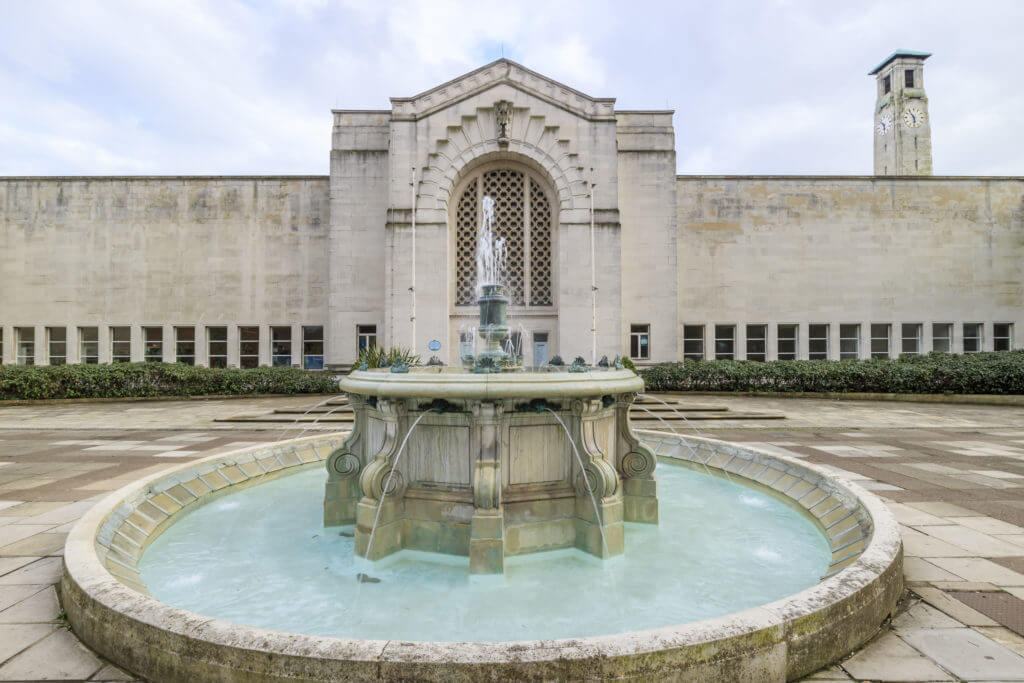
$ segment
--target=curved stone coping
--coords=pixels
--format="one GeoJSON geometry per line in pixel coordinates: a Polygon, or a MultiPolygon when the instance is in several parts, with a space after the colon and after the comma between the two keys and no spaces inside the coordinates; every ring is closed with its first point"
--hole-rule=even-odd
{"type": "Polygon", "coordinates": [[[833,575],[808,589],[766,605],[702,621],[644,631],[587,638],[495,643],[412,642],[334,638],[279,632],[230,623],[166,605],[147,595],[134,566],[144,547],[181,514],[224,493],[324,459],[342,435],[319,436],[207,458],[143,479],[114,493],[91,509],[73,528],[65,547],[65,571],[61,583],[62,604],[78,637],[121,666],[152,680],[358,680],[385,679],[450,680],[556,679],[672,676],[681,680],[780,680],[801,677],[842,656],[870,638],[895,606],[902,590],[902,547],[895,519],[877,498],[854,485],[831,477],[822,469],[795,460],[717,441],[642,431],[642,437],[664,456],[698,467],[705,455],[735,478],[776,493],[809,511],[833,540],[833,575]],[[867,536],[839,550],[852,529],[867,536]],[[821,512],[828,497],[842,506],[828,513],[821,512]],[[762,483],[768,470],[778,471],[774,482],[762,483]],[[812,505],[815,489],[828,496],[812,505]],[[855,556],[843,558],[842,551],[856,547],[855,556]],[[852,527],[837,521],[843,518],[856,521],[852,527]]]}
{"type": "Polygon", "coordinates": [[[577,373],[565,371],[541,372],[471,373],[452,368],[414,368],[408,373],[393,373],[386,369],[354,371],[342,379],[340,386],[342,392],[396,398],[485,399],[509,398],[514,399],[553,398],[572,398],[610,394],[637,393],[643,391],[643,380],[630,370],[593,370],[577,373]]]}

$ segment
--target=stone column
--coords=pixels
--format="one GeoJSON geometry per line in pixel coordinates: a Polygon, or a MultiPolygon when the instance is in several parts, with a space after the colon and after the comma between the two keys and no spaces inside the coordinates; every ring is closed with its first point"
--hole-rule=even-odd
{"type": "Polygon", "coordinates": [[[482,402],[475,405],[475,419],[479,440],[473,485],[475,510],[471,522],[470,553],[470,572],[476,574],[503,574],[504,542],[504,522],[501,501],[501,459],[499,435],[502,405],[491,402],[482,402]]]}

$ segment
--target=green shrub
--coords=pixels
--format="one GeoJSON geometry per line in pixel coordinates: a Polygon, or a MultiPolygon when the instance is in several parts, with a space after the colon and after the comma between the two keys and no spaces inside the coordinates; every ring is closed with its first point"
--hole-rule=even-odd
{"type": "Polygon", "coordinates": [[[362,348],[354,365],[355,369],[365,363],[369,369],[393,365],[398,360],[402,360],[406,365],[411,366],[419,365],[421,356],[413,353],[408,347],[395,347],[387,348],[380,346],[362,348]]]}
{"type": "Polygon", "coordinates": [[[23,366],[15,365],[0,366],[0,400],[25,399],[102,398],[132,398],[136,397],[265,394],[338,393],[338,382],[332,374],[284,367],[262,367],[251,369],[217,369],[173,363],[118,363],[109,365],[23,366]]]}
{"type": "Polygon", "coordinates": [[[975,394],[1024,394],[1024,350],[1018,351],[957,355],[937,352],[922,356],[906,356],[891,360],[799,361],[687,361],[661,364],[640,371],[649,391],[798,392],[936,393],[975,394]]]}

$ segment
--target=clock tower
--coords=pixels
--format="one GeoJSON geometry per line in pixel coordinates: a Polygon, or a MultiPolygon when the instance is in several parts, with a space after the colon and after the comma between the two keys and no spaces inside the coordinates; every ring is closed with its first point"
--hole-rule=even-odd
{"type": "Polygon", "coordinates": [[[932,155],[930,121],[923,79],[923,63],[931,54],[898,49],[868,74],[877,77],[877,97],[874,115],[874,175],[932,175],[932,155]]]}

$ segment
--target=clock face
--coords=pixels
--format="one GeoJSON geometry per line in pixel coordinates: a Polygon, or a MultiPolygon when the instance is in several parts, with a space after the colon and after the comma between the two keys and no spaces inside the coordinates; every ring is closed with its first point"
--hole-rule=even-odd
{"type": "Polygon", "coordinates": [[[892,122],[892,118],[888,113],[879,118],[876,124],[876,131],[879,136],[883,136],[888,133],[891,128],[892,122]]]}
{"type": "Polygon", "coordinates": [[[903,120],[906,126],[913,128],[918,127],[924,123],[926,116],[924,112],[920,109],[913,107],[905,110],[903,116],[903,120]]]}

